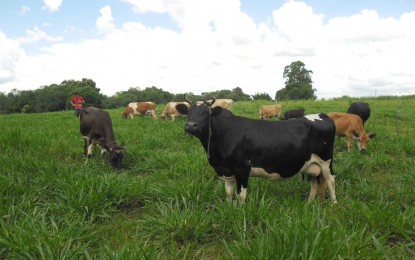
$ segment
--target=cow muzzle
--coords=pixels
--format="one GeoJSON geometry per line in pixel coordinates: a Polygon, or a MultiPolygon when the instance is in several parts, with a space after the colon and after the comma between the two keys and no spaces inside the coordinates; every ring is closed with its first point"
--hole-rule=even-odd
{"type": "Polygon", "coordinates": [[[197,132],[198,132],[198,124],[195,122],[187,122],[185,125],[185,131],[191,134],[193,134],[197,132]]]}

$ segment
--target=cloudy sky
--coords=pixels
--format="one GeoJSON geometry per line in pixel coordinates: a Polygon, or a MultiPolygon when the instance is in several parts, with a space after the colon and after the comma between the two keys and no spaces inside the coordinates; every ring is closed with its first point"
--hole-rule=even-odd
{"type": "Polygon", "coordinates": [[[94,80],[103,93],[109,96],[132,87],[144,88],[154,86],[173,93],[192,92],[196,94],[209,91],[239,87],[247,94],[267,93],[274,98],[276,91],[284,87],[283,71],[285,66],[299,60],[305,63],[306,69],[312,70],[313,87],[317,89],[317,98],[328,98],[346,95],[357,97],[368,96],[415,94],[415,0],[306,0],[300,1],[270,0],[50,0],[0,0],[0,92],[7,93],[14,89],[23,90],[36,89],[44,85],[59,84],[64,80],[80,80],[85,77],[94,80]]]}

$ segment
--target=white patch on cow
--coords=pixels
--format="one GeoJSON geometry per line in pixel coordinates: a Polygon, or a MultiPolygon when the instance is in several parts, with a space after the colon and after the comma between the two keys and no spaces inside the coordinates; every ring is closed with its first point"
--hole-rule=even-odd
{"type": "Polygon", "coordinates": [[[323,161],[318,155],[314,154],[312,154],[310,160],[306,162],[305,162],[300,171],[300,173],[303,173],[308,175],[312,177],[316,177],[320,175],[321,173],[321,168],[323,164],[327,164],[328,165],[330,164],[330,160],[326,161],[323,161]]]}
{"type": "Polygon", "coordinates": [[[307,115],[304,117],[311,121],[321,120],[321,121],[324,119],[321,119],[319,114],[311,114],[307,115]]]}
{"type": "MultiPolygon", "coordinates": [[[[335,176],[333,176],[330,170],[330,165],[331,161],[330,159],[325,161],[321,159],[318,155],[312,153],[310,160],[306,162],[301,169],[299,173],[303,173],[312,177],[317,177],[322,174],[328,186],[333,203],[337,203],[335,192],[335,184],[334,180],[335,176]]],[[[316,190],[318,187],[317,181],[312,178],[311,183],[311,189],[309,197],[309,201],[315,197],[316,190]]]]}
{"type": "Polygon", "coordinates": [[[235,180],[235,176],[219,176],[218,178],[225,181],[228,180],[235,180]]]}
{"type": "Polygon", "coordinates": [[[240,203],[244,203],[247,196],[247,188],[242,187],[241,190],[241,191],[238,195],[238,200],[240,203]]]}
{"type": "Polygon", "coordinates": [[[94,146],[93,141],[88,147],[87,153],[90,157],[91,156],[93,152],[93,148],[94,146]]]}
{"type": "Polygon", "coordinates": [[[263,168],[260,168],[252,167],[250,172],[250,176],[254,177],[258,177],[263,178],[270,180],[277,180],[281,179],[281,178],[280,174],[276,173],[270,173],[266,172],[263,168]]]}

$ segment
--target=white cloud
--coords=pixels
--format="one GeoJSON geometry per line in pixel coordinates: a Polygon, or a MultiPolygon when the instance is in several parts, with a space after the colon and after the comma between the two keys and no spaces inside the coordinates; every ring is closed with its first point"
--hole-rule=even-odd
{"type": "Polygon", "coordinates": [[[113,23],[112,11],[110,6],[108,5],[100,9],[100,12],[101,16],[97,19],[96,24],[98,31],[102,33],[109,33],[115,29],[115,25],[113,23]]]}
{"type": "Polygon", "coordinates": [[[16,65],[23,54],[22,48],[21,50],[20,45],[16,40],[8,39],[4,33],[0,31],[0,86],[3,84],[14,81],[15,79],[15,69],[16,65]]]}
{"type": "MultiPolygon", "coordinates": [[[[104,6],[96,20],[96,27],[101,37],[70,44],[61,42],[51,44],[39,55],[20,58],[13,71],[16,80],[12,83],[26,89],[61,82],[66,79],[92,78],[107,96],[132,87],[157,86],[174,93],[191,92],[198,93],[214,90],[241,87],[245,93],[252,94],[265,92],[274,97],[276,91],[284,86],[283,68],[296,60],[304,61],[307,69],[314,71],[312,78],[319,98],[347,95],[356,96],[406,94],[415,93],[415,58],[415,21],[415,12],[403,14],[399,19],[381,17],[374,10],[363,10],[355,15],[334,18],[324,23],[322,14],[317,14],[309,5],[293,1],[287,2],[272,13],[273,22],[255,23],[251,17],[241,11],[239,1],[203,0],[199,1],[187,0],[154,1],[124,0],[133,6],[137,13],[154,12],[169,14],[179,27],[180,32],[158,27],[149,27],[137,22],[127,22],[119,26],[115,25],[110,6],[104,6]]],[[[38,28],[31,30],[32,39],[48,39],[38,28]]]]}
{"type": "Polygon", "coordinates": [[[36,26],[32,29],[26,29],[26,36],[17,38],[17,39],[20,43],[25,44],[35,43],[39,41],[44,40],[48,42],[56,42],[63,41],[63,37],[58,36],[56,37],[48,35],[46,32],[42,31],[39,27],[36,26]]]}
{"type": "Polygon", "coordinates": [[[43,9],[46,9],[50,12],[56,12],[60,7],[63,1],[64,0],[43,0],[43,5],[44,3],[43,9]]]}
{"type": "Polygon", "coordinates": [[[23,15],[30,12],[31,10],[31,8],[25,5],[22,5],[20,10],[20,14],[23,15]]]}
{"type": "MultiPolygon", "coordinates": [[[[157,0],[122,0],[120,1],[126,2],[132,5],[133,6],[132,8],[134,12],[140,14],[148,12],[162,13],[166,12],[166,5],[169,1],[157,0]]],[[[175,1],[171,1],[169,2],[173,2],[175,1]]]]}

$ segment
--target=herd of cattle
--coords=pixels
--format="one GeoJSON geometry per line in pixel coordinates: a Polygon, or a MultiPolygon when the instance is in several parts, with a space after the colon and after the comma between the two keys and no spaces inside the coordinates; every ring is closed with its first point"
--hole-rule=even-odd
{"type": "MultiPolygon", "coordinates": [[[[337,203],[335,189],[333,167],[333,151],[335,136],[346,136],[348,151],[352,146],[352,139],[356,139],[359,151],[366,151],[368,141],[376,135],[365,132],[364,124],[370,115],[370,106],[364,102],[353,102],[346,113],[334,112],[304,115],[305,109],[288,110],[281,117],[281,104],[262,105],[259,110],[260,118],[266,120],[257,120],[234,115],[232,111],[233,101],[229,99],[212,99],[208,101],[192,101],[185,97],[185,102],[169,102],[160,115],[162,119],[171,118],[172,122],[177,116],[186,115],[185,131],[199,139],[206,152],[209,163],[224,182],[228,201],[232,200],[235,184],[238,201],[244,202],[247,195],[248,180],[249,176],[266,178],[272,180],[288,178],[300,173],[308,177],[311,185],[308,201],[313,200],[317,194],[324,198],[327,185],[333,203],[337,203]],[[272,118],[278,118],[281,120],[267,120],[272,118]]],[[[95,144],[100,145],[102,154],[107,152],[109,160],[112,166],[120,170],[122,166],[124,147],[118,144],[113,131],[111,118],[107,112],[97,108],[84,108],[80,114],[80,131],[85,141],[84,148],[84,154],[88,159],[91,155],[95,144]]],[[[151,115],[153,119],[157,117],[155,102],[137,102],[130,103],[122,114],[123,118],[132,118],[136,115],[151,115]]]]}

